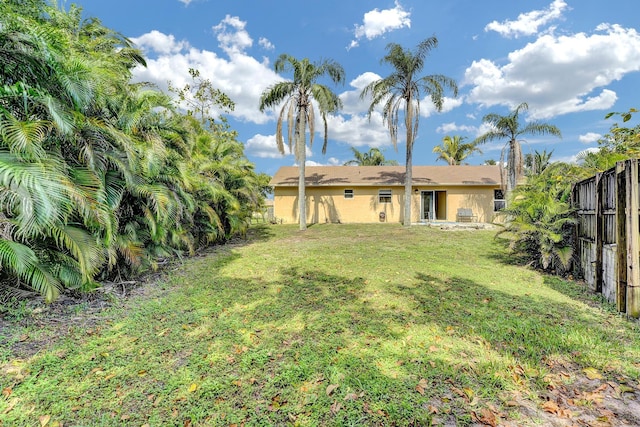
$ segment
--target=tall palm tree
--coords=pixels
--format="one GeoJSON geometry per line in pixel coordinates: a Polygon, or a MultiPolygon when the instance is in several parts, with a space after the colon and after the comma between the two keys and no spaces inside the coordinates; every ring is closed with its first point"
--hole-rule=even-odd
{"type": "Polygon", "coordinates": [[[468,157],[475,152],[482,153],[482,151],[478,148],[474,142],[466,143],[463,141],[467,138],[456,135],[452,137],[447,135],[443,139],[442,145],[433,148],[433,152],[439,154],[437,160],[444,160],[450,165],[459,165],[468,157]]]}
{"type": "Polygon", "coordinates": [[[437,111],[442,111],[444,92],[446,88],[451,89],[456,97],[458,89],[455,80],[440,74],[419,76],[424,66],[424,61],[429,52],[437,46],[438,42],[436,37],[431,37],[419,43],[415,51],[405,50],[399,44],[391,43],[387,45],[387,55],[382,59],[383,63],[390,64],[395,70],[386,77],[375,81],[366,86],[361,93],[361,99],[371,95],[371,101],[368,112],[369,118],[376,107],[382,104],[383,116],[383,121],[387,124],[393,145],[397,148],[397,140],[400,110],[404,115],[404,124],[406,132],[406,162],[404,206],[404,216],[403,223],[406,227],[411,225],[412,156],[413,145],[417,136],[420,112],[420,101],[423,96],[429,96],[437,111]]]}
{"type": "Polygon", "coordinates": [[[345,166],[351,165],[366,166],[385,166],[398,165],[397,161],[393,160],[386,160],[383,153],[377,148],[372,148],[367,152],[361,152],[357,149],[355,147],[351,147],[351,149],[354,154],[354,159],[344,163],[345,166]]]}
{"type": "Polygon", "coordinates": [[[276,131],[276,140],[279,151],[284,155],[283,131],[283,123],[286,117],[288,132],[288,142],[290,151],[294,151],[299,169],[298,195],[299,199],[299,218],[300,230],[306,230],[305,170],[306,152],[306,130],[308,125],[310,136],[310,147],[313,142],[315,131],[315,115],[313,101],[317,103],[324,125],[324,142],[321,153],[326,153],[327,139],[327,114],[334,113],[342,107],[342,101],[326,86],[315,82],[325,74],[336,84],[344,82],[345,72],[341,65],[331,60],[324,60],[318,63],[312,63],[306,58],[299,60],[287,54],[281,54],[274,64],[275,71],[279,73],[293,71],[293,80],[280,82],[266,89],[261,96],[259,106],[261,112],[268,108],[284,103],[280,111],[276,131]],[[295,132],[295,138],[291,137],[295,132]]]}
{"type": "Polygon", "coordinates": [[[491,125],[491,130],[490,130],[476,139],[475,142],[479,144],[499,139],[507,139],[503,152],[503,159],[505,148],[507,151],[507,181],[506,185],[507,193],[510,193],[515,187],[519,179],[523,173],[523,158],[521,149],[520,138],[524,135],[545,135],[549,134],[561,137],[561,132],[556,126],[545,123],[535,122],[529,122],[524,127],[519,123],[520,113],[528,110],[528,103],[521,103],[510,113],[504,116],[493,113],[485,115],[482,122],[491,125]]]}

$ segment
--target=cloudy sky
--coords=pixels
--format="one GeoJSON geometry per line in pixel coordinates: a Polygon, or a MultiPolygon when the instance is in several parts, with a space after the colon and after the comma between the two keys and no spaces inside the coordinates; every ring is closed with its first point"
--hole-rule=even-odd
{"type": "MultiPolygon", "coordinates": [[[[321,154],[322,134],[315,135],[317,144],[308,152],[308,164],[340,165],[352,158],[351,146],[363,151],[379,146],[388,158],[404,163],[404,145],[402,140],[395,151],[380,115],[374,112],[370,121],[366,115],[368,104],[359,97],[361,89],[371,81],[387,75],[393,70],[380,62],[390,41],[412,49],[430,35],[437,37],[439,44],[426,60],[423,74],[443,74],[456,80],[460,89],[458,98],[446,97],[443,111],[437,113],[427,98],[421,104],[420,128],[414,151],[414,165],[442,164],[431,151],[447,135],[461,135],[471,140],[483,132],[482,117],[488,113],[507,114],[514,106],[527,101],[530,112],[523,119],[552,123],[561,129],[563,137],[528,137],[523,144],[524,152],[553,150],[553,159],[570,161],[577,152],[597,146],[597,139],[608,131],[614,119],[603,119],[608,112],[640,108],[640,41],[637,0],[542,0],[517,1],[509,0],[450,0],[430,3],[423,0],[313,0],[304,2],[291,0],[264,1],[246,0],[113,0],[109,1],[77,0],[87,17],[98,17],[104,24],[131,38],[148,57],[148,67],[135,70],[135,80],[152,82],[165,90],[169,83],[180,88],[189,81],[188,69],[195,68],[235,102],[236,108],[228,117],[258,171],[273,174],[281,166],[294,164],[293,154],[280,155],[275,146],[276,111],[258,112],[260,93],[276,82],[292,76],[273,72],[273,62],[282,53],[315,61],[331,58],[343,66],[347,75],[345,85],[336,87],[328,80],[322,81],[340,95],[345,108],[329,121],[329,144],[326,156],[321,154]]],[[[482,145],[483,154],[469,158],[469,164],[481,164],[488,159],[499,160],[503,143],[482,145]]]]}

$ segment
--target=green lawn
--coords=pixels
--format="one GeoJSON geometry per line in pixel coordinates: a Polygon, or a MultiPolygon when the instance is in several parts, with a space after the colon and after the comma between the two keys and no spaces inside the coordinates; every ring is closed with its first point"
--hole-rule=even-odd
{"type": "Polygon", "coordinates": [[[549,277],[510,262],[493,231],[445,231],[423,227],[404,228],[397,225],[314,225],[301,234],[295,226],[259,226],[250,231],[247,241],[220,247],[168,270],[166,278],[150,284],[122,303],[118,301],[89,325],[64,327],[64,318],[57,325],[37,320],[44,314],[28,313],[11,328],[0,333],[9,344],[2,352],[0,414],[1,426],[94,426],[367,425],[494,424],[521,425],[545,424],[551,420],[590,420],[613,426],[617,420],[636,421],[622,410],[640,399],[640,346],[638,323],[616,314],[582,289],[580,285],[549,277]],[[20,358],[15,349],[27,341],[44,342],[59,333],[59,339],[33,356],[20,358]]]}

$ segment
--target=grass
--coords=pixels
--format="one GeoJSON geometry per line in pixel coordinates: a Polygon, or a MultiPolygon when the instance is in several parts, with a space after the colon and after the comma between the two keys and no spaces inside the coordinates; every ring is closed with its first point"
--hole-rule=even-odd
{"type": "MultiPolygon", "coordinates": [[[[585,371],[595,378],[636,387],[640,369],[640,344],[637,324],[599,305],[579,286],[511,263],[491,231],[444,231],[423,227],[407,229],[394,225],[315,225],[302,234],[293,226],[256,226],[244,244],[223,246],[203,256],[189,260],[144,293],[110,309],[90,327],[71,327],[55,344],[21,360],[9,351],[0,354],[3,358],[0,417],[6,425],[142,426],[277,425],[425,425],[449,422],[460,425],[496,418],[517,424],[541,424],[549,389],[583,379],[585,371]]],[[[26,325],[12,335],[39,337],[56,334],[56,327],[26,325]]]]}

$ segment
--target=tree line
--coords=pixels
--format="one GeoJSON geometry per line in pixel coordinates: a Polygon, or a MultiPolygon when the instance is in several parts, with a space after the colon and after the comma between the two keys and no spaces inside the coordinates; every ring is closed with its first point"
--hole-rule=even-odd
{"type": "MultiPolygon", "coordinates": [[[[263,202],[269,178],[256,172],[243,153],[243,145],[225,121],[208,116],[208,109],[192,108],[183,113],[169,95],[148,84],[131,82],[133,67],[146,64],[143,56],[126,37],[104,26],[97,18],[82,19],[81,9],[73,5],[65,11],[42,0],[6,0],[0,3],[0,290],[15,296],[35,291],[52,302],[63,288],[84,291],[96,288],[101,281],[122,279],[154,267],[170,258],[191,254],[200,248],[246,231],[252,214],[263,202]]],[[[210,84],[193,73],[194,85],[205,90],[176,89],[176,93],[198,100],[199,107],[213,104],[231,109],[234,103],[221,93],[208,91],[210,84]]]]}

